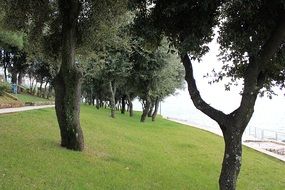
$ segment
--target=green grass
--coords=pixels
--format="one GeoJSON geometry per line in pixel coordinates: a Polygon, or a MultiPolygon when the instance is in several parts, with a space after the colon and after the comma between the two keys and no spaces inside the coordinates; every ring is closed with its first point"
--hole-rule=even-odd
{"type": "MultiPolygon", "coordinates": [[[[82,106],[81,113],[81,124],[84,131],[86,149],[82,152],[69,151],[59,146],[59,131],[53,109],[48,109],[4,115],[0,115],[0,189],[61,189],[119,189],[126,190],[145,189],[178,190],[182,189],[199,190],[218,190],[218,180],[223,154],[223,139],[210,133],[182,125],[159,118],[156,122],[149,121],[143,124],[139,122],[138,112],[132,119],[125,115],[117,114],[117,119],[110,119],[108,110],[97,110],[93,107],[82,106]]],[[[242,168],[238,183],[238,190],[285,190],[285,164],[277,160],[252,150],[244,147],[242,168]]]]}
{"type": "Polygon", "coordinates": [[[14,96],[18,98],[21,102],[25,103],[26,102],[34,103],[41,102],[50,102],[51,100],[43,98],[37,97],[38,96],[34,96],[27,94],[15,94],[14,96]]]}

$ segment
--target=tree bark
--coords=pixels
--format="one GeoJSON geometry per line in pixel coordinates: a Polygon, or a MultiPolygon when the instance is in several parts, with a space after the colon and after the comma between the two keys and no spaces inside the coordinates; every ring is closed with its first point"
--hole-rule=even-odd
{"type": "Polygon", "coordinates": [[[59,125],[61,137],[61,146],[71,150],[82,151],[84,148],[84,140],[79,118],[80,112],[81,83],[82,73],[78,69],[75,64],[76,33],[78,16],[80,11],[80,4],[78,0],[59,0],[59,9],[62,16],[62,38],[62,62],[59,73],[57,75],[55,81],[55,90],[56,94],[55,99],[55,105],[56,113],[59,125]]]}
{"type": "Polygon", "coordinates": [[[23,73],[21,72],[19,72],[18,77],[18,85],[22,85],[22,83],[23,73]]]}
{"type": "Polygon", "coordinates": [[[121,113],[124,114],[125,114],[126,108],[126,95],[123,95],[122,98],[121,102],[122,101],[121,113]]]}
{"type": "Polygon", "coordinates": [[[12,68],[11,71],[11,76],[12,74],[11,78],[12,76],[11,80],[12,85],[13,84],[17,84],[17,71],[16,73],[15,69],[12,68]]]}
{"type": "Polygon", "coordinates": [[[147,117],[152,117],[153,113],[153,110],[155,106],[155,102],[151,99],[150,103],[150,107],[147,115],[149,116],[147,117]]]}
{"type": "Polygon", "coordinates": [[[44,89],[43,98],[47,98],[47,89],[48,81],[46,81],[44,89]]]}
{"type": "Polygon", "coordinates": [[[115,103],[116,99],[115,101],[116,87],[115,81],[113,81],[111,82],[110,80],[109,84],[109,88],[111,95],[110,99],[111,113],[111,117],[114,118],[115,118],[115,112],[116,108],[115,103]]]}
{"type": "Polygon", "coordinates": [[[145,122],[146,118],[150,108],[150,98],[148,97],[147,96],[145,102],[143,112],[141,116],[141,122],[145,122]]]}
{"type": "MultiPolygon", "coordinates": [[[[20,71],[18,75],[18,79],[17,82],[18,80],[18,85],[19,85],[23,85],[22,84],[23,73],[21,72],[20,71]]],[[[21,91],[21,88],[18,86],[17,90],[17,94],[18,92],[20,95],[21,91]]]]}
{"type": "Polygon", "coordinates": [[[100,107],[100,102],[99,98],[96,98],[96,108],[99,109],[100,107]]]}
{"type": "Polygon", "coordinates": [[[224,155],[221,172],[219,180],[219,185],[221,190],[232,190],[236,189],[236,185],[241,166],[242,152],[242,133],[244,132],[239,131],[240,127],[233,125],[231,126],[222,127],[220,128],[225,128],[228,130],[223,130],[223,133],[225,145],[224,155]]]}
{"type": "Polygon", "coordinates": [[[132,101],[130,97],[130,95],[127,95],[128,106],[129,114],[130,117],[133,117],[134,113],[133,115],[133,105],[132,101]]]}
{"type": "Polygon", "coordinates": [[[157,97],[155,101],[154,107],[155,105],[154,110],[154,111],[152,115],[152,121],[155,121],[158,111],[159,105],[159,98],[157,97]]]}

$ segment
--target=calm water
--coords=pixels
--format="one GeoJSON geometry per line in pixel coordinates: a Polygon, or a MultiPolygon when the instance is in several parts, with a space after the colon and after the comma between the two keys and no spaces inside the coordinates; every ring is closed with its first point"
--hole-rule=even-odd
{"type": "MultiPolygon", "coordinates": [[[[177,95],[168,97],[162,102],[161,107],[161,115],[170,117],[178,119],[185,120],[189,123],[195,125],[218,128],[217,123],[207,116],[195,108],[190,98],[188,92],[184,90],[177,91],[177,95]]],[[[276,131],[281,132],[285,132],[285,116],[284,112],[285,100],[285,96],[279,95],[271,100],[267,98],[258,98],[255,107],[255,111],[251,120],[248,127],[254,127],[276,131]]],[[[238,107],[240,99],[239,95],[232,92],[226,92],[224,91],[220,93],[211,93],[211,89],[208,89],[211,98],[207,98],[207,94],[205,99],[209,99],[208,104],[212,101],[211,105],[225,112],[225,113],[229,113],[238,107]]],[[[137,110],[141,110],[141,104],[136,100],[133,107],[137,110]]]]}

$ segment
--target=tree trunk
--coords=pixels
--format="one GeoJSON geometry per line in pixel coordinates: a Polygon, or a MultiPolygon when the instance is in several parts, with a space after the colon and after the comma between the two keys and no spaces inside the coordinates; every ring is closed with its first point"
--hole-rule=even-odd
{"type": "Polygon", "coordinates": [[[133,117],[134,113],[133,112],[133,104],[131,100],[129,103],[129,116],[132,117],[133,117]]]}
{"type": "Polygon", "coordinates": [[[55,90],[56,94],[55,99],[55,107],[60,130],[61,138],[61,146],[70,149],[80,151],[84,150],[84,141],[83,134],[82,130],[80,126],[80,121],[79,117],[80,113],[81,81],[82,73],[76,68],[75,61],[76,34],[78,17],[80,10],[80,6],[78,0],[60,0],[59,3],[60,12],[63,18],[62,19],[63,24],[62,29],[62,62],[59,73],[56,77],[55,84],[55,90]]]}
{"type": "Polygon", "coordinates": [[[4,76],[5,82],[9,81],[7,79],[7,67],[5,65],[4,63],[4,76]]]}
{"type": "Polygon", "coordinates": [[[128,102],[128,106],[129,116],[132,117],[133,117],[133,105],[132,101],[130,97],[130,95],[127,95],[126,97],[128,102]]]}
{"type": "MultiPolygon", "coordinates": [[[[17,82],[18,80],[18,85],[19,85],[23,85],[22,84],[23,73],[21,72],[20,71],[18,75],[18,79],[17,82]]],[[[22,88],[21,88],[18,86],[17,91],[17,93],[21,94],[20,93],[22,92],[22,88]]]]}
{"type": "Polygon", "coordinates": [[[150,108],[150,100],[148,96],[145,101],[145,103],[142,115],[141,116],[141,122],[145,122],[146,118],[150,108]]]}
{"type": "Polygon", "coordinates": [[[158,111],[159,105],[159,101],[158,96],[155,101],[155,105],[153,114],[152,115],[152,121],[155,121],[158,111]]]}
{"type": "Polygon", "coordinates": [[[241,166],[242,154],[242,137],[243,131],[239,131],[240,128],[246,128],[244,127],[234,125],[236,124],[231,124],[228,126],[220,126],[223,132],[225,147],[223,161],[219,181],[220,190],[235,190],[236,188],[237,179],[240,171],[241,166]]]}
{"type": "Polygon", "coordinates": [[[151,100],[150,103],[150,107],[148,113],[148,117],[152,117],[153,111],[155,104],[156,103],[151,100]]]}
{"type": "Polygon", "coordinates": [[[43,79],[41,79],[40,84],[40,85],[39,89],[37,93],[40,98],[41,96],[42,91],[43,79]]]}
{"type": "Polygon", "coordinates": [[[96,98],[96,108],[99,109],[100,107],[100,102],[99,98],[96,98]]]}
{"type": "Polygon", "coordinates": [[[125,95],[123,96],[121,101],[122,101],[121,113],[124,114],[125,114],[126,108],[126,96],[125,95]]]}
{"type": "Polygon", "coordinates": [[[11,79],[11,83],[13,84],[17,84],[17,73],[13,68],[11,71],[12,78],[11,79]]]}
{"type": "Polygon", "coordinates": [[[46,81],[44,89],[43,98],[47,98],[47,89],[48,81],[46,81]]]}
{"type": "Polygon", "coordinates": [[[22,85],[22,83],[23,73],[21,72],[19,72],[18,77],[18,85],[22,85]]]}
{"type": "Polygon", "coordinates": [[[111,93],[110,101],[111,111],[111,117],[114,118],[115,118],[115,108],[116,110],[115,103],[116,100],[115,99],[116,90],[115,81],[113,81],[111,82],[110,80],[109,85],[109,89],[111,93]]]}
{"type": "Polygon", "coordinates": [[[8,65],[10,65],[10,57],[9,52],[6,52],[5,50],[3,64],[4,70],[4,74],[5,82],[9,82],[8,81],[7,75],[8,77],[7,73],[8,65]]]}

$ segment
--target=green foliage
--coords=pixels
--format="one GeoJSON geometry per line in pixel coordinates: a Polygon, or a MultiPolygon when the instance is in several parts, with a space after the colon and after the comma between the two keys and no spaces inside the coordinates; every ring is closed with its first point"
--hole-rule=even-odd
{"type": "Polygon", "coordinates": [[[0,48],[9,49],[11,49],[11,47],[17,48],[19,49],[23,49],[24,45],[24,34],[22,33],[16,32],[6,31],[0,28],[0,48]]]}
{"type": "Polygon", "coordinates": [[[181,88],[183,85],[183,78],[184,76],[183,67],[180,62],[177,54],[176,54],[174,49],[169,49],[167,41],[163,41],[161,46],[159,46],[155,51],[149,51],[145,49],[141,48],[140,44],[138,44],[131,57],[132,62],[134,62],[134,66],[132,76],[136,87],[136,91],[142,99],[147,97],[145,96],[159,97],[159,99],[162,99],[169,95],[174,93],[176,88],[181,88]],[[174,53],[169,53],[172,51],[174,53]]]}
{"type": "Polygon", "coordinates": [[[0,95],[1,97],[4,93],[5,92],[9,92],[11,89],[11,85],[9,83],[3,82],[4,83],[0,82],[0,95]]]}
{"type": "MultiPolygon", "coordinates": [[[[285,10],[284,8],[285,4],[283,0],[273,1],[266,0],[260,1],[252,1],[249,0],[245,1],[229,1],[222,6],[222,14],[220,20],[220,26],[218,42],[220,43],[221,53],[221,58],[225,63],[223,67],[225,70],[217,75],[230,77],[234,80],[244,77],[246,69],[249,63],[255,61],[259,62],[259,58],[264,46],[282,19],[285,10]]],[[[271,95],[271,87],[279,84],[282,89],[284,87],[285,55],[285,48],[283,42],[274,54],[264,73],[265,74],[266,82],[264,86],[271,95]]]]}
{"type": "MultiPolygon", "coordinates": [[[[54,109],[47,109],[31,111],[0,116],[0,149],[1,153],[0,160],[0,190],[20,189],[105,189],[140,190],[149,189],[166,190],[181,189],[204,190],[218,190],[217,182],[221,160],[223,155],[223,139],[210,133],[165,120],[159,117],[155,123],[147,121],[143,124],[138,121],[140,113],[136,113],[132,119],[126,115],[118,114],[116,120],[111,120],[108,115],[109,110],[97,110],[90,106],[82,106],[81,113],[81,125],[85,132],[86,148],[83,152],[68,151],[58,145],[58,128],[54,109]]],[[[244,153],[243,166],[237,188],[243,190],[280,190],[285,188],[285,165],[281,162],[265,155],[244,147],[244,153]]]]}
{"type": "Polygon", "coordinates": [[[212,40],[213,30],[213,26],[217,23],[218,9],[222,1],[216,0],[209,1],[207,0],[202,0],[198,1],[194,0],[181,0],[177,1],[167,0],[156,0],[153,9],[151,13],[151,18],[153,21],[155,26],[165,34],[174,46],[178,49],[180,54],[184,55],[186,52],[190,53],[193,58],[198,58],[198,59],[208,51],[208,47],[204,45],[212,40]]]}

